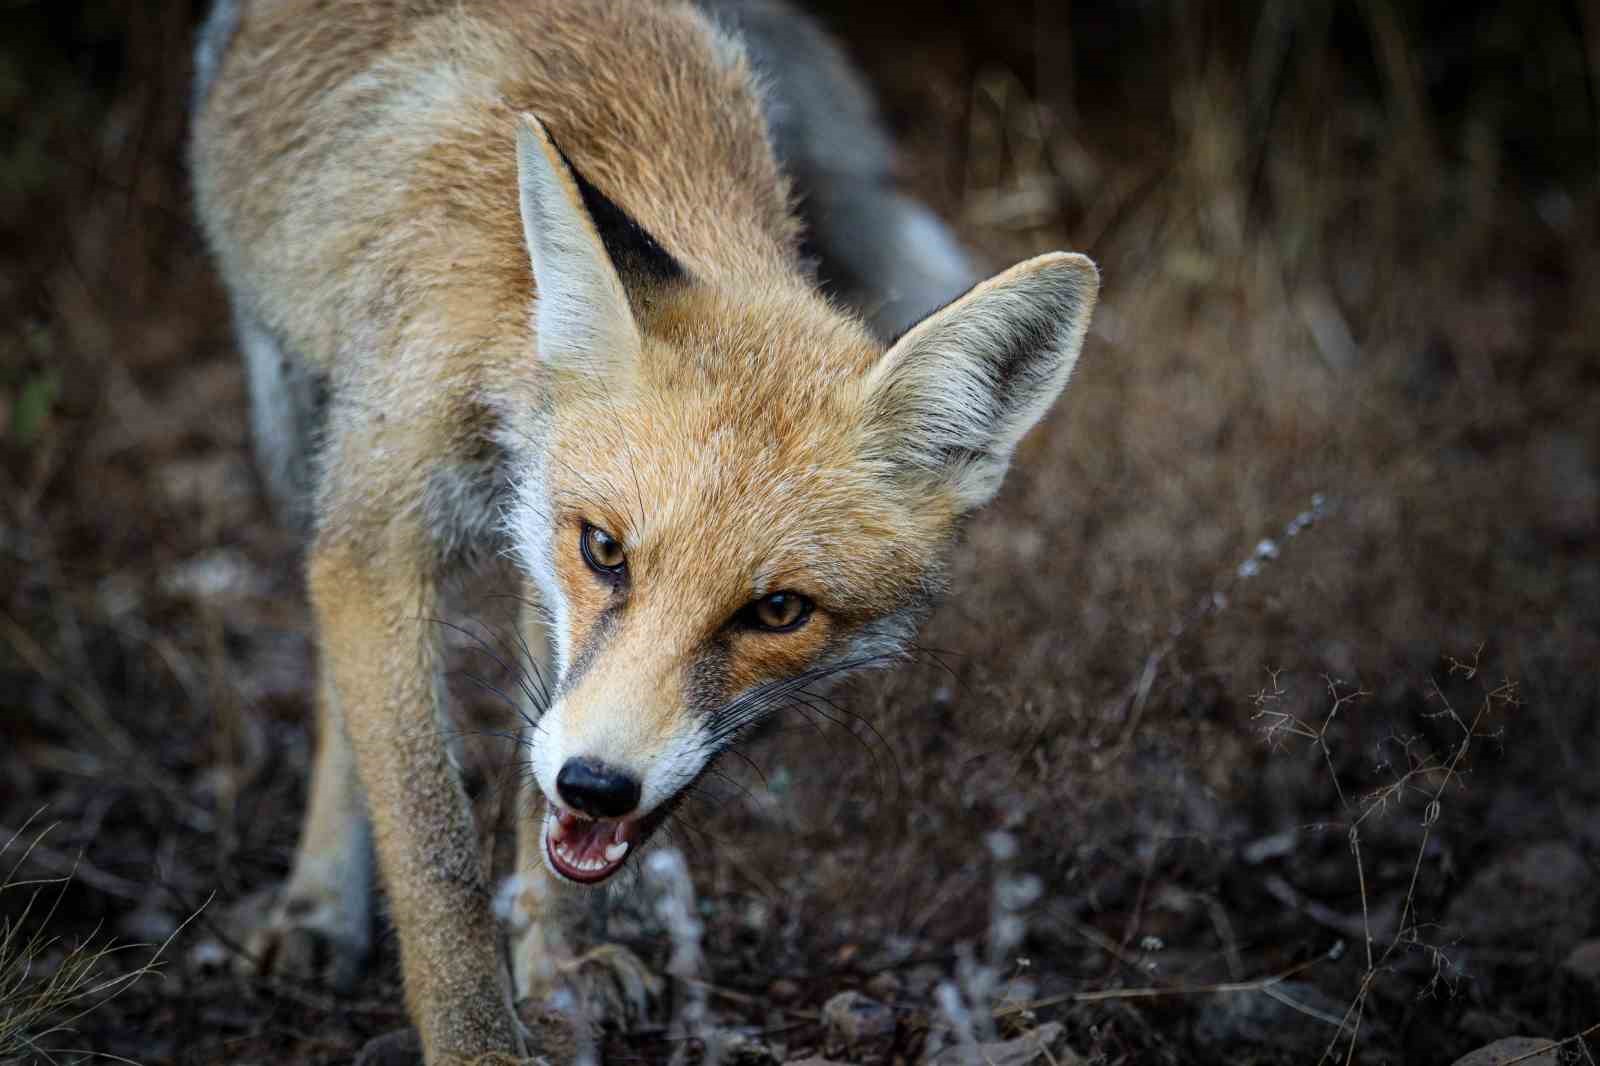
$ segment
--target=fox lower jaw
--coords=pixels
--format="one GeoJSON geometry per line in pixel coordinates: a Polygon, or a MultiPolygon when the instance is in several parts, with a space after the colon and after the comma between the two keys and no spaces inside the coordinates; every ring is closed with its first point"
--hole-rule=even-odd
{"type": "Polygon", "coordinates": [[[635,735],[621,711],[610,721],[595,723],[578,734],[567,726],[564,703],[559,697],[531,729],[529,771],[546,807],[540,831],[540,852],[545,866],[562,882],[594,886],[616,874],[667,819],[678,798],[707,770],[715,755],[699,729],[692,725],[654,742],[635,735]],[[584,795],[563,786],[564,769],[575,764],[600,766],[636,782],[637,801],[630,809],[616,812],[586,803],[584,795]]]}
{"type": "Polygon", "coordinates": [[[561,882],[583,886],[599,885],[621,870],[665,818],[650,815],[625,821],[586,818],[547,800],[540,836],[540,851],[545,868],[561,882]]]}

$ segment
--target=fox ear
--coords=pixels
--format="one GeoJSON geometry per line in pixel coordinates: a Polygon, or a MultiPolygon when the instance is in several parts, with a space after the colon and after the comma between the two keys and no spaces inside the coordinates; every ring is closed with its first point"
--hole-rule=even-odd
{"type": "Polygon", "coordinates": [[[996,494],[1017,444],[1063,391],[1081,348],[1098,291],[1098,273],[1091,260],[1077,254],[1053,253],[1032,258],[982,283],[910,329],[867,374],[869,421],[887,460],[948,484],[963,512],[983,505],[996,494]]]}
{"type": "Polygon", "coordinates": [[[537,291],[535,322],[539,356],[552,367],[613,379],[631,366],[640,346],[639,332],[621,281],[582,198],[577,179],[542,123],[532,115],[522,114],[517,128],[517,155],[521,218],[537,291]]]}

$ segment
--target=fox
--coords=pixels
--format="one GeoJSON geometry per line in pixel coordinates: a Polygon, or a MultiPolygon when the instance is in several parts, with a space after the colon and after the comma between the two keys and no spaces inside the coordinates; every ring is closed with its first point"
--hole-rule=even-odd
{"type": "Polygon", "coordinates": [[[946,587],[948,565],[968,518],[996,495],[1019,442],[1062,395],[1082,348],[1100,283],[1095,264],[1076,252],[1046,252],[980,281],[960,243],[927,206],[894,186],[892,147],[861,78],[818,24],[779,0],[218,0],[198,36],[189,161],[197,218],[227,292],[250,395],[252,433],[269,498],[301,534],[316,650],[316,744],[303,826],[288,879],[245,943],[253,967],[348,985],[369,958],[379,879],[397,935],[407,1009],[429,1064],[527,1053],[514,1005],[560,981],[565,917],[585,892],[607,891],[718,757],[791,698],[898,661],[946,587]],[[528,773],[515,805],[517,936],[502,954],[495,901],[449,731],[436,611],[453,580],[502,559],[521,607],[517,630],[542,661],[543,691],[525,709],[519,741],[528,773]]]}

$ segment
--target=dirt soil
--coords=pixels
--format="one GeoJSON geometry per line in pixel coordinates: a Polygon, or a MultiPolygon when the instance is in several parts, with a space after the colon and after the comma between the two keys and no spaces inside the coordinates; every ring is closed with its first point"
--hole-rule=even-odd
{"type": "MultiPolygon", "coordinates": [[[[1600,1039],[1600,18],[1592,5],[961,3],[826,5],[821,14],[871,76],[904,150],[904,177],[995,267],[1046,248],[1084,249],[1103,266],[1104,300],[1067,397],[1024,445],[1000,500],[971,527],[950,595],[907,667],[858,681],[828,704],[797,709],[730,760],[674,828],[698,899],[703,976],[603,1039],[609,1062],[694,1062],[716,1045],[724,1061],[956,1062],[977,1043],[1028,1035],[1046,1050],[985,1048],[991,1062],[1120,1063],[1446,1062],[1506,1036],[1548,1037],[1565,1061],[1594,1063],[1600,1039]]],[[[271,522],[251,467],[242,376],[221,291],[194,228],[182,163],[189,44],[197,3],[10,4],[0,70],[0,844],[0,1061],[341,1064],[405,1021],[391,930],[353,994],[236,975],[226,914],[287,872],[307,773],[313,664],[298,545],[271,522]]],[[[467,723],[493,722],[503,673],[484,650],[458,639],[453,686],[467,723]]],[[[609,931],[664,973],[673,949],[646,884],[609,931]]],[[[484,731],[470,743],[479,808],[503,813],[516,753],[484,731]]],[[[461,607],[494,642],[494,580],[461,607]]]]}

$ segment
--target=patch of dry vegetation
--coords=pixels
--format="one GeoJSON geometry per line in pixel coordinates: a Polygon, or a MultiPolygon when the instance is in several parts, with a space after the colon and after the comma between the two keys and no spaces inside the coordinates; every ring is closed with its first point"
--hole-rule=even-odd
{"type": "Polygon", "coordinates": [[[28,823],[0,844],[0,862],[8,867],[0,879],[0,1016],[0,1062],[75,1062],[97,1057],[95,1049],[71,1046],[80,1040],[79,1023],[145,976],[157,971],[159,960],[172,938],[160,945],[122,944],[100,937],[97,928],[82,936],[75,930],[64,938],[55,923],[71,876],[27,878],[19,874],[48,835],[49,827],[29,833],[28,823]],[[145,960],[130,967],[116,957],[131,953],[145,960]],[[9,905],[12,898],[21,898],[20,907],[9,905]]]}
{"type": "MultiPolygon", "coordinates": [[[[973,525],[950,598],[908,668],[791,712],[708,787],[675,830],[698,894],[700,977],[676,976],[696,1015],[607,1046],[664,1062],[737,1031],[772,1051],[886,1061],[1003,1040],[1057,1022],[1051,1054],[1103,1063],[1443,1060],[1513,1031],[1570,1036],[1565,1052],[1590,1055],[1595,990],[1567,992],[1563,954],[1600,930],[1600,897],[1561,871],[1594,871],[1600,847],[1600,781],[1592,772],[1600,720],[1600,358],[1598,34],[1583,10],[1466,3],[1443,13],[1399,4],[828,5],[824,11],[872,74],[906,146],[906,176],[996,265],[1051,247],[1085,248],[1103,265],[1105,301],[1066,402],[1025,444],[999,505],[973,525]],[[889,1042],[853,1050],[830,1043],[822,1004],[849,989],[890,1010],[889,1042]],[[1463,671],[1443,656],[1482,646],[1463,671]]],[[[52,935],[135,928],[163,938],[212,890],[235,900],[282,876],[293,842],[306,760],[311,668],[295,546],[272,528],[251,481],[241,386],[220,298],[189,222],[179,154],[190,5],[104,5],[33,19],[0,77],[11,151],[0,215],[0,320],[10,325],[0,387],[0,824],[14,825],[46,801],[61,824],[55,850],[94,871],[61,889],[52,935]]],[[[388,955],[356,1000],[176,968],[77,1023],[95,1049],[168,1061],[340,1060],[402,1019],[388,955]]],[[[473,739],[491,811],[512,753],[487,734],[473,739]]],[[[648,913],[614,925],[665,972],[672,954],[648,913]]],[[[460,700],[487,722],[496,701],[464,682],[460,700]]],[[[494,624],[491,588],[466,613],[494,624]]]]}

